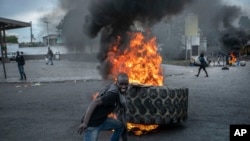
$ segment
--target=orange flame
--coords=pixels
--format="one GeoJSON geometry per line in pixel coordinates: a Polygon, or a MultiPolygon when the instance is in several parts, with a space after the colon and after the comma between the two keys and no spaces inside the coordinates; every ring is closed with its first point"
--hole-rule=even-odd
{"type": "Polygon", "coordinates": [[[237,62],[237,59],[234,53],[235,52],[231,52],[230,54],[230,58],[229,63],[231,65],[237,62]]]}
{"type": "MultiPolygon", "coordinates": [[[[155,36],[149,39],[146,39],[141,32],[138,32],[134,33],[130,33],[130,34],[132,38],[128,46],[123,52],[118,49],[118,45],[114,45],[110,50],[108,54],[108,61],[112,64],[111,73],[114,79],[118,73],[123,72],[127,73],[130,79],[130,83],[137,83],[147,85],[162,86],[163,84],[163,71],[161,67],[162,58],[161,57],[157,50],[157,45],[155,36]]],[[[121,37],[117,37],[117,42],[119,42],[121,37]]]]}
{"type": "MultiPolygon", "coordinates": [[[[107,59],[111,66],[111,74],[114,80],[118,73],[123,72],[127,73],[129,77],[130,83],[134,83],[138,84],[158,86],[162,86],[164,80],[163,74],[163,70],[161,67],[162,59],[157,49],[156,37],[147,38],[140,32],[135,32],[130,34],[131,39],[129,44],[124,51],[119,50],[119,43],[121,39],[120,37],[117,37],[116,43],[110,48],[107,59]]],[[[135,130],[132,132],[136,135],[140,135],[158,128],[159,125],[145,125],[141,124],[127,123],[128,130],[130,131],[135,130]]]]}
{"type": "Polygon", "coordinates": [[[160,126],[158,125],[147,125],[139,124],[131,123],[127,123],[127,127],[129,131],[131,130],[135,130],[132,132],[136,135],[138,135],[138,136],[148,132],[154,130],[160,126]],[[139,130],[136,130],[137,129],[139,130]]]}

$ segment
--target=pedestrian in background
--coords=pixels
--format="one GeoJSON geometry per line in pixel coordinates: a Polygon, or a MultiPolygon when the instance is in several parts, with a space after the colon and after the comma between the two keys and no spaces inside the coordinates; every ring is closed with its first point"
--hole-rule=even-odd
{"type": "Polygon", "coordinates": [[[217,66],[221,66],[220,61],[220,55],[218,55],[217,60],[217,66]]]}
{"type": "Polygon", "coordinates": [[[203,69],[206,74],[205,78],[206,77],[208,77],[208,74],[206,70],[207,64],[207,63],[204,57],[204,53],[201,53],[198,59],[199,59],[200,63],[200,67],[199,67],[197,75],[194,75],[198,77],[200,73],[201,69],[203,69]]]}
{"type": "Polygon", "coordinates": [[[50,61],[51,66],[52,64],[53,66],[53,51],[49,48],[51,47],[48,47],[47,58],[48,59],[46,64],[48,65],[50,61]]]}
{"type": "Polygon", "coordinates": [[[26,80],[26,75],[24,71],[25,60],[23,56],[23,52],[21,52],[21,56],[18,50],[17,53],[17,54],[15,59],[17,63],[19,72],[20,74],[20,80],[24,80],[22,79],[26,80]]]}

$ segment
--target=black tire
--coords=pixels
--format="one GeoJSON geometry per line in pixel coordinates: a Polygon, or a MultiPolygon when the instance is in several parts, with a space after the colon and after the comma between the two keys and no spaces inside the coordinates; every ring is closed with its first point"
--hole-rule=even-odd
{"type": "Polygon", "coordinates": [[[158,87],[153,86],[151,87],[145,87],[136,85],[132,85],[132,86],[129,90],[127,97],[127,122],[141,124],[154,124],[163,125],[179,123],[183,121],[187,120],[188,104],[188,89],[186,88],[176,88],[158,87]]]}

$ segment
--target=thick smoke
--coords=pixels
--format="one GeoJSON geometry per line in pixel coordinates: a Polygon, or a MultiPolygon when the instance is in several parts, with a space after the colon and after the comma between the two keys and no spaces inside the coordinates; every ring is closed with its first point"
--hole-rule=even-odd
{"type": "Polygon", "coordinates": [[[118,36],[122,38],[119,43],[119,49],[122,50],[126,47],[126,44],[129,39],[129,36],[127,36],[127,32],[129,32],[135,21],[139,21],[142,25],[144,27],[150,28],[151,26],[160,21],[163,17],[175,15],[181,12],[184,8],[187,3],[191,2],[191,0],[130,0],[93,0],[90,4],[90,14],[86,18],[86,22],[84,25],[84,31],[88,36],[93,38],[96,37],[99,32],[101,33],[101,46],[100,51],[98,55],[98,59],[101,63],[100,67],[101,73],[104,78],[109,74],[109,65],[106,61],[109,46],[115,41],[118,36]]]}
{"type": "Polygon", "coordinates": [[[68,48],[72,50],[76,53],[80,53],[83,52],[86,46],[92,46],[95,44],[96,40],[88,38],[84,33],[83,30],[83,25],[85,21],[85,16],[89,13],[88,10],[89,0],[73,0],[75,1],[67,0],[60,0],[60,7],[66,11],[67,11],[64,17],[61,22],[58,26],[61,30],[62,36],[64,39],[65,43],[68,48]]]}
{"type": "Polygon", "coordinates": [[[145,24],[153,24],[161,20],[164,16],[177,14],[182,10],[185,4],[192,0],[153,0],[155,1],[149,0],[101,0],[103,1],[98,0],[94,0],[90,5],[90,12],[91,14],[87,17],[87,21],[85,26],[85,30],[87,34],[91,37],[95,37],[100,30],[104,27],[109,26],[114,29],[122,27],[126,31],[129,27],[135,21],[140,21],[145,24]]]}
{"type": "Polygon", "coordinates": [[[240,47],[246,43],[249,38],[247,37],[249,37],[244,29],[240,29],[238,25],[238,20],[242,14],[242,10],[240,7],[232,5],[231,6],[223,4],[222,0],[209,0],[211,1],[203,0],[196,0],[190,8],[189,10],[193,12],[197,15],[198,15],[199,21],[199,28],[201,29],[201,33],[208,39],[208,46],[212,47],[216,46],[215,50],[220,50],[217,48],[222,47],[224,51],[225,50],[239,49],[240,47]]]}
{"type": "Polygon", "coordinates": [[[230,30],[228,30],[222,33],[222,35],[221,40],[223,44],[226,48],[226,49],[228,52],[231,51],[236,51],[240,49],[242,47],[247,44],[247,43],[250,39],[250,34],[245,31],[238,28],[230,28],[230,30]]]}
{"type": "MultiPolygon", "coordinates": [[[[66,14],[62,20],[62,24],[61,24],[63,35],[71,49],[73,45],[78,50],[82,50],[85,45],[90,46],[98,42],[101,29],[108,28],[101,32],[109,31],[109,36],[113,36],[126,33],[135,20],[140,21],[145,25],[151,26],[157,22],[157,26],[152,27],[158,37],[157,38],[168,47],[167,51],[176,49],[176,46],[180,46],[180,34],[184,34],[184,30],[183,23],[185,18],[185,14],[191,12],[198,15],[200,32],[202,36],[207,37],[208,41],[208,46],[215,46],[222,42],[222,46],[228,47],[228,43],[223,43],[228,40],[223,39],[224,35],[233,34],[230,29],[237,29],[236,23],[238,19],[242,15],[240,7],[225,5],[222,0],[191,0],[179,0],[91,0],[59,0],[59,7],[64,10],[66,14]],[[91,40],[87,37],[93,37],[99,37],[91,40]],[[164,22],[159,22],[162,18],[164,18],[164,22]],[[171,20],[165,17],[172,17],[171,20]],[[186,6],[187,2],[190,5],[186,6]],[[179,12],[184,11],[183,14],[179,12]],[[169,38],[167,41],[165,37],[169,38]],[[178,21],[182,20],[182,22],[178,21]]],[[[49,15],[51,21],[60,18],[51,15],[56,15],[55,11],[49,15]]]]}
{"type": "Polygon", "coordinates": [[[183,50],[185,47],[185,42],[181,40],[181,38],[184,34],[185,20],[184,22],[185,16],[185,15],[180,14],[170,18],[169,17],[165,17],[162,21],[154,25],[152,28],[153,33],[157,36],[158,46],[160,50],[161,56],[162,54],[163,59],[184,59],[185,57],[185,51],[183,50]]]}
{"type": "MultiPolygon", "coordinates": [[[[201,37],[207,37],[208,49],[213,48],[217,49],[222,46],[226,48],[234,48],[243,44],[250,38],[243,30],[237,28],[237,20],[242,15],[240,7],[226,5],[220,0],[141,0],[73,0],[75,1],[67,0],[60,0],[60,6],[66,13],[62,21],[62,33],[71,49],[73,45],[78,50],[83,49],[85,45],[92,46],[98,42],[100,45],[100,49],[98,55],[98,59],[102,65],[104,63],[107,56],[107,52],[110,44],[119,36],[121,37],[120,46],[121,50],[124,47],[128,39],[127,32],[129,32],[135,21],[139,21],[145,27],[152,29],[157,36],[158,41],[163,44],[162,49],[172,55],[180,55],[180,52],[184,50],[177,47],[184,46],[180,39],[181,35],[184,35],[184,26],[186,14],[191,12],[198,16],[200,33],[201,37]]],[[[108,72],[108,65],[104,65],[104,75],[108,72]]]]}
{"type": "Polygon", "coordinates": [[[241,7],[233,5],[227,5],[221,0],[193,0],[193,2],[187,6],[185,10],[181,13],[171,18],[165,18],[160,22],[153,28],[158,40],[162,46],[162,55],[168,59],[184,59],[185,55],[183,49],[185,46],[185,42],[180,40],[185,33],[185,18],[187,13],[193,13],[198,16],[198,20],[199,32],[201,38],[205,37],[207,40],[208,51],[207,54],[214,53],[221,51],[227,53],[235,49],[239,48],[246,43],[249,39],[245,29],[240,29],[238,24],[240,16],[244,16],[241,7]]]}
{"type": "MultiPolygon", "coordinates": [[[[83,31],[83,27],[85,20],[85,16],[90,13],[89,12],[88,8],[90,0],[58,0],[58,6],[51,12],[45,15],[41,18],[41,22],[48,21],[49,23],[49,28],[50,34],[59,34],[63,40],[70,53],[78,53],[80,54],[85,51],[86,47],[94,46],[94,45],[98,43],[97,38],[96,39],[92,39],[85,35],[83,31]]],[[[43,35],[46,34],[47,29],[45,23],[43,35]]],[[[77,55],[73,58],[77,58],[76,57],[79,59],[83,58],[78,55],[77,55]]],[[[88,51],[92,52],[91,47],[88,51]]]]}

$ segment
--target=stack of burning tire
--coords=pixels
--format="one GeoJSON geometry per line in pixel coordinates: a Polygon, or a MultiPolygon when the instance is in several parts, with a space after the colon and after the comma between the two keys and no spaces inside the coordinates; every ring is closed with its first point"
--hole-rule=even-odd
{"type": "Polygon", "coordinates": [[[128,100],[127,109],[128,107],[127,114],[127,121],[132,123],[141,124],[146,124],[144,125],[152,124],[163,125],[179,123],[183,121],[187,120],[188,104],[188,89],[186,88],[170,88],[162,86],[148,86],[136,85],[132,85],[128,93],[127,100],[128,100]]]}

